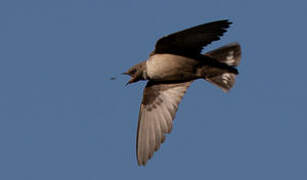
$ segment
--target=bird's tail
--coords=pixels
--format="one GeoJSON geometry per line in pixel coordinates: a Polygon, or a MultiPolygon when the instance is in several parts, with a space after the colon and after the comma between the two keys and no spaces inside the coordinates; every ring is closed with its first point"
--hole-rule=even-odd
{"type": "Polygon", "coordinates": [[[237,43],[233,43],[226,45],[219,48],[211,51],[205,54],[205,55],[210,57],[214,60],[218,61],[219,63],[226,64],[229,68],[229,70],[222,69],[218,68],[213,68],[214,73],[207,73],[211,76],[206,76],[206,80],[221,88],[222,90],[226,92],[230,90],[233,86],[235,82],[236,74],[237,76],[238,72],[235,67],[239,65],[241,58],[241,49],[239,44],[237,43]]]}

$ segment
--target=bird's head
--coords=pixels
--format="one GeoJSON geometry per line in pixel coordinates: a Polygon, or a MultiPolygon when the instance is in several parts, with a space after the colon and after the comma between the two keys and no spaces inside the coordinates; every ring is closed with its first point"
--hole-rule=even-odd
{"type": "Polygon", "coordinates": [[[144,80],[143,74],[145,66],[144,62],[142,62],[140,63],[135,65],[129,69],[128,70],[128,71],[121,74],[129,75],[131,78],[127,83],[126,85],[133,83],[134,83],[140,80],[144,80]]]}

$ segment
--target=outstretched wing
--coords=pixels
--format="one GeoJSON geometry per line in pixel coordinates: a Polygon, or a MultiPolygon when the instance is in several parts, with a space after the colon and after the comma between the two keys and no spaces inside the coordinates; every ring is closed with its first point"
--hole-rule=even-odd
{"type": "Polygon", "coordinates": [[[220,20],[222,21],[217,21],[200,25],[181,31],[171,34],[162,38],[158,40],[156,44],[155,49],[151,54],[160,54],[165,53],[181,55],[185,55],[189,56],[190,55],[199,54],[203,47],[209,44],[213,41],[219,40],[231,23],[227,20],[220,20]]]}
{"type": "Polygon", "coordinates": [[[179,104],[185,92],[192,82],[168,83],[164,83],[149,81],[146,86],[144,90],[143,99],[140,108],[138,124],[137,138],[136,147],[137,155],[137,159],[138,165],[145,165],[148,160],[152,157],[153,153],[159,149],[161,143],[163,143],[165,139],[165,134],[170,133],[172,128],[172,122],[174,118],[179,104]]]}

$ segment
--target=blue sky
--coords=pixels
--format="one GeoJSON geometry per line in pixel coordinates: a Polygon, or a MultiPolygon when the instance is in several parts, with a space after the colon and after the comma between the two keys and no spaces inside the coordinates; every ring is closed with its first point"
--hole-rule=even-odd
{"type": "Polygon", "coordinates": [[[101,0],[63,0],[41,1],[1,0],[0,6],[0,179],[11,180],[73,180],[124,179],[206,179],[217,180],[232,179],[236,180],[307,179],[307,102],[306,59],[307,5],[306,1],[283,1],[209,0],[181,1],[101,0]],[[210,50],[231,42],[236,41],[241,44],[243,53],[237,81],[231,92],[226,94],[205,81],[198,80],[190,87],[179,108],[174,124],[174,129],[146,167],[138,167],[136,163],[135,144],[138,110],[145,81],[125,87],[128,77],[118,75],[133,65],[147,58],[159,37],[192,26],[219,19],[229,19],[234,23],[221,40],[210,45],[204,50],[210,50]],[[114,75],[117,79],[110,81],[114,75]]]}

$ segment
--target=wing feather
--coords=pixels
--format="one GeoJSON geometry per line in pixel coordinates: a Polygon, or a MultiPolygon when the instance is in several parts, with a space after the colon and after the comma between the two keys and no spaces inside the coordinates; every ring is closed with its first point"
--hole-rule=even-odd
{"type": "Polygon", "coordinates": [[[160,144],[164,142],[166,134],[171,132],[172,126],[173,126],[172,122],[174,118],[179,104],[184,94],[189,86],[190,86],[191,82],[185,82],[166,84],[149,81],[144,90],[143,100],[140,107],[138,127],[137,138],[137,159],[139,165],[145,165],[148,160],[152,157],[153,153],[159,149],[160,144]]]}
{"type": "Polygon", "coordinates": [[[219,40],[221,36],[225,33],[227,28],[232,24],[227,20],[221,20],[217,21],[208,23],[200,25],[171,34],[162,38],[158,40],[155,46],[155,50],[151,54],[160,54],[167,53],[172,54],[189,56],[197,54],[201,54],[200,53],[203,47],[209,44],[214,41],[219,40]]]}

